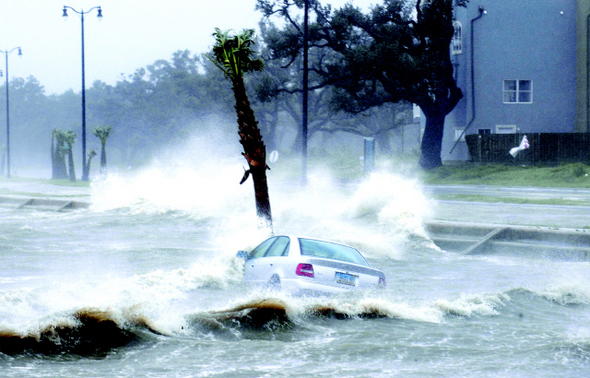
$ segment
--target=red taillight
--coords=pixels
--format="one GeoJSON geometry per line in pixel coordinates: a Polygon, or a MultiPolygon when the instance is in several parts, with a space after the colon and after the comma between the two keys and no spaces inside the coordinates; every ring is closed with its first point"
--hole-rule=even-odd
{"type": "Polygon", "coordinates": [[[309,264],[299,263],[296,269],[296,275],[301,276],[312,277],[313,279],[314,275],[313,265],[309,264]]]}
{"type": "Polygon", "coordinates": [[[383,288],[387,287],[386,286],[386,279],[383,277],[381,277],[379,278],[378,287],[383,288]]]}

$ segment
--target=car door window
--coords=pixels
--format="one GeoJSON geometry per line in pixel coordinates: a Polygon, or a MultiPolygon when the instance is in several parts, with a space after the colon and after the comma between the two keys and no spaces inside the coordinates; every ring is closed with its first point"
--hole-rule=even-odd
{"type": "Polygon", "coordinates": [[[287,253],[290,242],[288,237],[277,237],[277,239],[268,250],[265,256],[265,257],[278,256],[285,256],[287,253]]]}
{"type": "Polygon", "coordinates": [[[249,259],[259,258],[264,256],[275,241],[276,241],[277,237],[273,237],[268,239],[262,243],[253,250],[251,251],[249,255],[249,259]]]}

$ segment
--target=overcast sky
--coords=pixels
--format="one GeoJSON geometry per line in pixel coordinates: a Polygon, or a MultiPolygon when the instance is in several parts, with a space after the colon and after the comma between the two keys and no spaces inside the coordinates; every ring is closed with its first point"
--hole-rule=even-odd
{"type": "MultiPolygon", "coordinates": [[[[62,17],[62,10],[65,4],[79,11],[87,11],[96,6],[102,6],[103,19],[99,22],[96,9],[84,16],[86,88],[90,87],[95,80],[100,80],[112,85],[124,75],[130,75],[137,69],[148,65],[159,59],[169,60],[175,51],[187,49],[194,53],[206,53],[213,44],[212,34],[215,28],[241,30],[245,28],[256,28],[261,16],[260,12],[254,10],[257,0],[42,0],[0,0],[0,50],[4,51],[21,46],[23,55],[19,57],[17,51],[9,53],[9,78],[34,76],[45,88],[47,94],[60,94],[69,89],[79,92],[81,88],[81,22],[79,16],[69,9],[67,22],[62,17]]],[[[348,0],[326,0],[336,7],[342,6],[348,0]]],[[[356,6],[376,2],[367,0],[353,0],[356,6]]],[[[0,70],[5,71],[4,53],[0,57],[0,70]]]]}

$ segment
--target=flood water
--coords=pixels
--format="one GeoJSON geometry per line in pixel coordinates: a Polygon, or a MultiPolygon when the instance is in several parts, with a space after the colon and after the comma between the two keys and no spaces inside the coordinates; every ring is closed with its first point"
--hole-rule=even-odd
{"type": "Polygon", "coordinates": [[[275,234],[295,234],[344,242],[359,248],[373,266],[385,271],[388,285],[385,291],[352,293],[328,297],[303,297],[246,287],[241,282],[243,271],[235,251],[252,248],[265,238],[267,232],[257,228],[251,184],[237,185],[242,166],[231,163],[190,168],[181,165],[168,170],[157,166],[124,176],[113,175],[95,183],[89,191],[91,208],[64,213],[0,207],[0,376],[7,377],[373,377],[581,377],[590,375],[590,268],[588,263],[547,260],[528,256],[463,256],[438,249],[426,236],[422,224],[436,209],[416,182],[390,174],[377,174],[355,186],[334,185],[323,173],[312,173],[306,190],[270,175],[270,191],[275,234]]]}

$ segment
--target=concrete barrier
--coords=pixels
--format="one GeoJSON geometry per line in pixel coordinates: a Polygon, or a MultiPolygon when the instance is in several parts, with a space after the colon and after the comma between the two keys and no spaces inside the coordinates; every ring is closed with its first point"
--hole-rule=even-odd
{"type": "Polygon", "coordinates": [[[64,200],[41,198],[25,198],[4,196],[0,196],[0,206],[4,206],[13,207],[17,209],[21,209],[33,207],[38,210],[55,211],[61,212],[66,211],[89,208],[90,204],[86,202],[80,201],[64,200]]]}
{"type": "Polygon", "coordinates": [[[433,242],[443,250],[469,255],[484,254],[532,255],[547,258],[561,259],[571,261],[590,261],[590,230],[582,229],[561,229],[546,227],[520,226],[487,224],[476,224],[455,222],[435,221],[426,224],[426,229],[433,242]]]}

